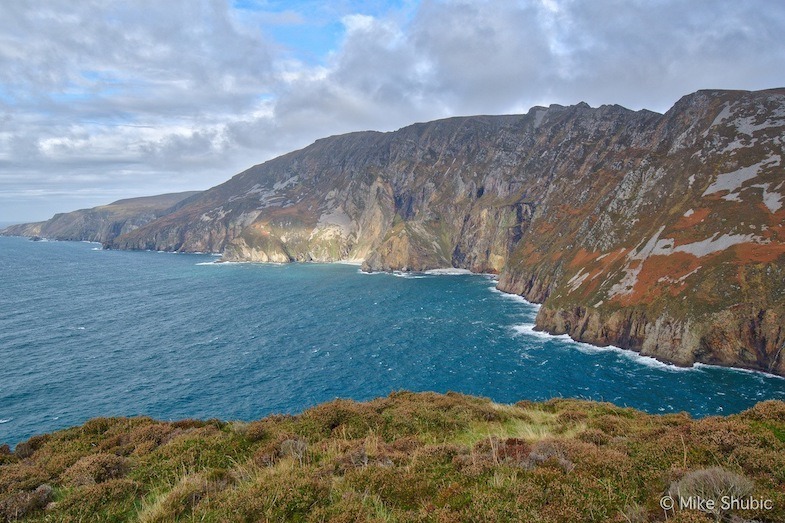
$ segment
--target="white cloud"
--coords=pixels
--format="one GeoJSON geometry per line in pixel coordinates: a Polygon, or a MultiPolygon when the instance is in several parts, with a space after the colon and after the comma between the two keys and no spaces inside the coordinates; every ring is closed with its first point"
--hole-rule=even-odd
{"type": "Polygon", "coordinates": [[[785,85],[785,48],[779,43],[785,30],[785,5],[777,1],[649,2],[629,0],[425,1],[387,7],[377,3],[290,4],[286,10],[236,10],[225,0],[187,0],[120,2],[51,0],[45,3],[22,0],[4,3],[0,15],[0,194],[15,195],[17,204],[0,206],[0,220],[43,218],[57,211],[68,211],[76,199],[62,199],[71,190],[85,203],[96,204],[121,196],[209,187],[244,168],[327,135],[362,129],[390,130],[409,123],[458,114],[521,112],[536,104],[588,102],[593,105],[615,102],[633,108],[667,109],[679,96],[700,88],[758,89],[785,85]],[[343,26],[343,34],[313,63],[300,60],[291,45],[328,41],[323,35],[343,26]],[[22,204],[28,189],[38,196],[27,206],[22,204]],[[283,27],[288,32],[285,43],[274,38],[283,27]]]}

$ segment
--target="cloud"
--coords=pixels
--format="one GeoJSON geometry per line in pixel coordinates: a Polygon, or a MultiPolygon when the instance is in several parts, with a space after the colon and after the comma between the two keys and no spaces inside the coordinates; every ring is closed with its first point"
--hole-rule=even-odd
{"type": "Polygon", "coordinates": [[[344,1],[326,4],[307,0],[283,3],[188,0],[121,2],[52,0],[45,3],[21,0],[4,5],[0,25],[0,198],[17,203],[0,206],[0,220],[43,218],[78,202],[95,205],[118,197],[210,187],[257,162],[305,145],[322,136],[363,129],[391,130],[409,123],[460,114],[521,112],[536,104],[609,103],[664,111],[682,95],[701,88],[757,89],[785,85],[785,48],[779,43],[785,28],[785,6],[779,2],[597,0],[589,3],[569,0],[373,2],[344,1]],[[65,199],[70,190],[80,198],[65,199]]]}

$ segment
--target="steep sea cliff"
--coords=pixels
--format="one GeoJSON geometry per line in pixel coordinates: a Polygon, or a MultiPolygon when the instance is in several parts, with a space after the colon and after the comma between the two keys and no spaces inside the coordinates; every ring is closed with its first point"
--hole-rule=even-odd
{"type": "Polygon", "coordinates": [[[598,345],[615,345],[684,366],[699,362],[753,369],[785,375],[785,272],[783,134],[785,127],[785,89],[754,92],[705,90],[684,97],[665,114],[607,106],[592,108],[587,105],[536,107],[524,115],[463,117],[413,125],[391,133],[363,132],[321,139],[310,146],[254,167],[197,196],[162,217],[106,242],[108,248],[223,253],[223,260],[269,262],[363,260],[365,271],[421,271],[445,266],[499,274],[499,288],[543,305],[537,317],[538,328],[598,345]]]}

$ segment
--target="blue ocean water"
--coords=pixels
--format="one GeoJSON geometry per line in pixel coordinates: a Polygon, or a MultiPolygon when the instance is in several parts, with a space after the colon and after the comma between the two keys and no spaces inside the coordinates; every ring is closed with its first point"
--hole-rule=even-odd
{"type": "Polygon", "coordinates": [[[500,402],[546,399],[559,396],[605,400],[654,412],[686,411],[696,416],[735,413],[768,398],[785,399],[785,380],[761,374],[710,367],[679,369],[625,351],[602,349],[531,331],[537,307],[495,290],[492,278],[480,275],[419,275],[361,274],[356,266],[336,264],[215,264],[213,256],[101,250],[96,244],[73,242],[33,242],[19,238],[0,238],[0,442],[15,444],[31,435],[79,424],[94,416],[147,415],[166,420],[189,417],[251,420],[276,412],[295,412],[337,397],[365,400],[399,390],[455,391],[489,397],[500,402]]]}

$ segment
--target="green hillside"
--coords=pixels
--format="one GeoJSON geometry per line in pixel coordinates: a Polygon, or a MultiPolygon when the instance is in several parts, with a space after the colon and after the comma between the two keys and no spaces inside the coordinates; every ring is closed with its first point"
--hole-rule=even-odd
{"type": "Polygon", "coordinates": [[[710,521],[721,518],[738,521],[785,521],[785,402],[768,401],[738,415],[694,420],[685,414],[657,416],[604,403],[557,399],[542,403],[523,402],[507,406],[464,395],[402,392],[366,403],[339,400],[312,408],[297,416],[279,415],[252,422],[195,421],[161,422],[146,418],[100,418],[54,434],[33,437],[15,448],[0,450],[0,519],[31,521],[210,521],[382,521],[499,521],[626,522],[665,521],[666,513],[659,505],[665,495],[719,497],[730,493],[770,504],[753,510],[703,512],[688,510],[667,512],[667,521],[710,521]]]}

